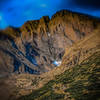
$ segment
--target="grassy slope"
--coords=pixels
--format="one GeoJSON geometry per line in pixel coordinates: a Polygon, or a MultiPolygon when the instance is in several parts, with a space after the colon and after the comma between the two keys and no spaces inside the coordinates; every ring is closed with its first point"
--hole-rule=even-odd
{"type": "Polygon", "coordinates": [[[76,66],[70,69],[65,71],[63,74],[56,76],[56,79],[50,81],[41,88],[37,90],[32,92],[32,94],[25,96],[22,97],[18,100],[99,100],[100,98],[99,93],[100,95],[100,76],[99,78],[100,74],[100,52],[97,52],[85,60],[80,65],[76,65],[76,66]]]}
{"type": "MultiPolygon", "coordinates": [[[[99,97],[100,91],[100,34],[99,34],[100,32],[98,32],[86,38],[82,41],[80,41],[77,45],[73,45],[73,47],[66,52],[64,57],[63,58],[63,62],[62,66],[59,67],[55,70],[49,73],[43,75],[48,76],[43,80],[45,81],[51,77],[54,73],[58,73],[58,74],[55,74],[55,78],[51,78],[53,79],[44,85],[41,85],[44,87],[38,88],[36,89],[38,90],[34,90],[30,95],[23,96],[18,99],[19,100],[100,100],[100,95],[99,97]],[[81,63],[78,63],[68,69],[66,67],[69,61],[70,62],[72,60],[73,62],[72,56],[75,55],[77,56],[77,51],[80,51],[79,47],[80,48],[82,53],[81,53],[79,61],[81,63]],[[71,58],[71,60],[68,61],[66,57],[69,55],[67,54],[70,54],[69,58],[71,58]],[[60,69],[62,68],[65,68],[64,72],[61,73],[60,69]],[[89,51],[84,54],[83,55],[84,50],[89,51]],[[93,48],[93,50],[90,49],[93,48]],[[58,69],[59,70],[59,74],[58,71],[58,69]]],[[[38,83],[41,84],[41,82],[38,83]]]]}

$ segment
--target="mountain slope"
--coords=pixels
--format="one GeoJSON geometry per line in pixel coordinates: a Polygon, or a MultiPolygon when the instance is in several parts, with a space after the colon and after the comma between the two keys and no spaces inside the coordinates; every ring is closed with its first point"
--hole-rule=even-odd
{"type": "Polygon", "coordinates": [[[5,100],[61,100],[99,100],[100,89],[99,84],[100,86],[100,80],[99,76],[100,68],[100,19],[96,19],[89,16],[84,15],[67,11],[61,11],[57,12],[50,20],[47,16],[35,21],[29,21],[25,23],[22,27],[18,29],[9,27],[5,30],[0,31],[0,92],[0,99],[5,100]],[[57,62],[61,62],[61,65],[57,64],[57,62]],[[56,65],[54,64],[56,61],[56,65]],[[55,66],[59,65],[59,67],[55,66]]]}
{"type": "MultiPolygon", "coordinates": [[[[67,47],[66,51],[64,57],[63,57],[61,66],[55,68],[51,71],[44,73],[40,75],[33,75],[25,74],[13,75],[5,79],[4,81],[5,82],[0,84],[4,84],[1,89],[6,91],[8,91],[6,88],[7,86],[9,90],[9,97],[8,95],[9,100],[15,100],[16,98],[19,100],[66,100],[66,98],[70,100],[99,100],[100,89],[99,85],[100,85],[99,81],[100,81],[99,77],[100,75],[100,51],[100,31],[98,30],[95,31],[83,39],[74,44],[73,46],[68,49],[67,47]]],[[[3,97],[5,97],[5,94],[2,94],[3,97]]]]}
{"type": "Polygon", "coordinates": [[[100,76],[99,72],[100,74],[99,68],[100,70],[100,51],[98,54],[98,52],[94,54],[82,63],[82,64],[74,66],[74,68],[67,70],[62,74],[57,76],[56,76],[55,80],[52,80],[50,81],[41,88],[37,90],[32,92],[30,95],[22,97],[19,99],[17,100],[99,100],[100,98],[100,85],[99,80],[100,82],[99,76],[100,76]]]}
{"type": "MultiPolygon", "coordinates": [[[[63,58],[63,60],[62,65],[58,68],[57,68],[53,71],[47,73],[49,75],[47,76],[46,76],[46,72],[43,76],[47,77],[47,78],[52,77],[51,72],[52,74],[56,73],[50,81],[49,81],[42,87],[38,89],[33,91],[30,95],[24,96],[18,99],[19,100],[100,100],[100,63],[100,31],[92,34],[75,45],[72,46],[69,50],[69,51],[67,50],[63,58]],[[77,56],[77,52],[79,52],[81,50],[81,53],[79,59],[77,63],[73,63],[72,68],[71,65],[70,67],[68,63],[69,62],[74,62],[75,59],[72,59],[72,52],[74,55],[74,57],[77,56]],[[68,54],[69,54],[69,56],[65,55],[68,54]],[[70,69],[66,68],[69,66],[69,68],[70,69]],[[68,57],[70,60],[68,61],[68,57]],[[83,52],[86,51],[85,53],[83,52]],[[63,72],[62,70],[63,67],[63,72]],[[80,47],[81,49],[79,49],[80,47]]],[[[40,84],[37,82],[36,82],[32,84],[40,84]]],[[[44,78],[45,82],[48,79],[44,78]]],[[[43,78],[44,77],[40,76],[41,77],[43,78]]],[[[41,85],[41,80],[40,82],[41,85]]]]}
{"type": "Polygon", "coordinates": [[[99,30],[98,25],[99,27],[100,22],[100,19],[92,18],[92,17],[76,13],[64,10],[57,12],[50,20],[48,16],[43,17],[39,20],[31,21],[26,22],[22,27],[18,29],[9,27],[6,30],[0,31],[0,73],[4,74],[19,73],[42,74],[41,73],[47,72],[59,65],[58,62],[62,63],[62,58],[65,52],[65,49],[70,47],[70,46],[78,41],[84,37],[89,35],[89,34],[93,33],[94,30],[99,30]]]}

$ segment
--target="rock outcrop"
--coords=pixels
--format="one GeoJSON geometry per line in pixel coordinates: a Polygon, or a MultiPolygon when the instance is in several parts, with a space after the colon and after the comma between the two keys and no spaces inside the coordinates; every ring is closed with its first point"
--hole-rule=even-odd
{"type": "Polygon", "coordinates": [[[31,21],[26,22],[22,27],[18,29],[9,27],[9,28],[0,31],[0,74],[1,76],[4,75],[14,72],[15,73],[24,73],[39,74],[50,71],[51,70],[57,66],[54,62],[61,62],[66,48],[68,48],[81,39],[86,36],[87,36],[95,31],[93,30],[99,30],[100,20],[89,16],[76,13],[64,10],[59,12],[58,11],[55,15],[54,14],[50,20],[48,16],[43,17],[39,20],[31,21]]]}
{"type": "Polygon", "coordinates": [[[65,100],[92,100],[96,99],[99,100],[100,96],[100,81],[99,77],[100,75],[100,30],[95,30],[95,31],[83,39],[79,41],[69,48],[68,47],[65,51],[65,53],[62,59],[62,64],[58,67],[56,67],[52,70],[48,72],[44,73],[40,75],[22,74],[14,74],[11,76],[4,78],[0,78],[0,88],[2,92],[0,94],[0,98],[2,98],[2,100],[44,100],[56,100],[60,99],[65,100]]]}

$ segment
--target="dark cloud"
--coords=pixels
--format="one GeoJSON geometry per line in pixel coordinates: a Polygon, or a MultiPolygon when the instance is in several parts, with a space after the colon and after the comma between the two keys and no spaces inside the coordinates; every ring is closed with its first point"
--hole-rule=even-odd
{"type": "Polygon", "coordinates": [[[9,12],[13,11],[14,8],[8,8],[7,11],[9,12]]]}
{"type": "Polygon", "coordinates": [[[7,3],[13,0],[0,0],[0,12],[2,9],[2,7],[3,9],[6,4],[7,3]]]}
{"type": "Polygon", "coordinates": [[[100,0],[0,0],[0,28],[4,28],[8,26],[8,25],[16,27],[20,27],[25,21],[30,20],[38,19],[42,16],[49,15],[50,17],[56,12],[63,9],[71,10],[76,12],[80,12],[86,14],[88,14],[94,16],[100,17],[100,0]]]}
{"type": "Polygon", "coordinates": [[[72,3],[82,8],[92,10],[100,10],[100,0],[71,0],[71,2],[74,2],[72,3]]]}
{"type": "Polygon", "coordinates": [[[10,1],[12,0],[0,0],[0,4],[5,3],[10,1]]]}
{"type": "Polygon", "coordinates": [[[62,4],[60,6],[63,8],[76,8],[74,7],[79,8],[80,8],[92,11],[96,10],[100,10],[100,0],[62,0],[62,4]]]}

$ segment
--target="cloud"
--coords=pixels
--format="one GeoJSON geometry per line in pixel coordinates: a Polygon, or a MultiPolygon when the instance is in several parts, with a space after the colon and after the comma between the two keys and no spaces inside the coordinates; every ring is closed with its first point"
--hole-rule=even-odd
{"type": "Polygon", "coordinates": [[[10,2],[11,1],[13,0],[0,0],[0,12],[6,5],[6,4],[10,2]]]}
{"type": "Polygon", "coordinates": [[[10,0],[0,0],[0,4],[1,3],[9,1],[10,0]]]}
{"type": "Polygon", "coordinates": [[[70,2],[72,3],[73,1],[73,5],[79,6],[81,8],[89,10],[100,10],[100,0],[71,0],[70,2]]]}
{"type": "Polygon", "coordinates": [[[3,15],[4,14],[0,13],[0,28],[4,29],[4,28],[8,26],[8,25],[4,18],[3,19],[3,15]]]}
{"type": "Polygon", "coordinates": [[[2,20],[2,16],[0,16],[0,22],[2,20]]]}
{"type": "Polygon", "coordinates": [[[48,6],[45,4],[41,4],[40,7],[44,7],[44,8],[48,6]]]}
{"type": "Polygon", "coordinates": [[[86,10],[95,11],[96,10],[100,10],[100,0],[62,0],[62,2],[60,6],[63,8],[73,9],[74,11],[74,8],[80,8],[86,10]]]}
{"type": "Polygon", "coordinates": [[[3,4],[7,3],[13,0],[0,0],[0,6],[3,4]]]}
{"type": "Polygon", "coordinates": [[[1,22],[0,23],[0,28],[5,27],[8,25],[16,27],[20,27],[25,21],[29,20],[33,20],[38,19],[43,16],[47,15],[51,17],[53,14],[60,10],[64,9],[68,9],[74,11],[83,13],[91,15],[98,16],[100,17],[100,1],[98,0],[0,0],[0,13],[2,13],[2,16],[0,18],[1,22]]]}

